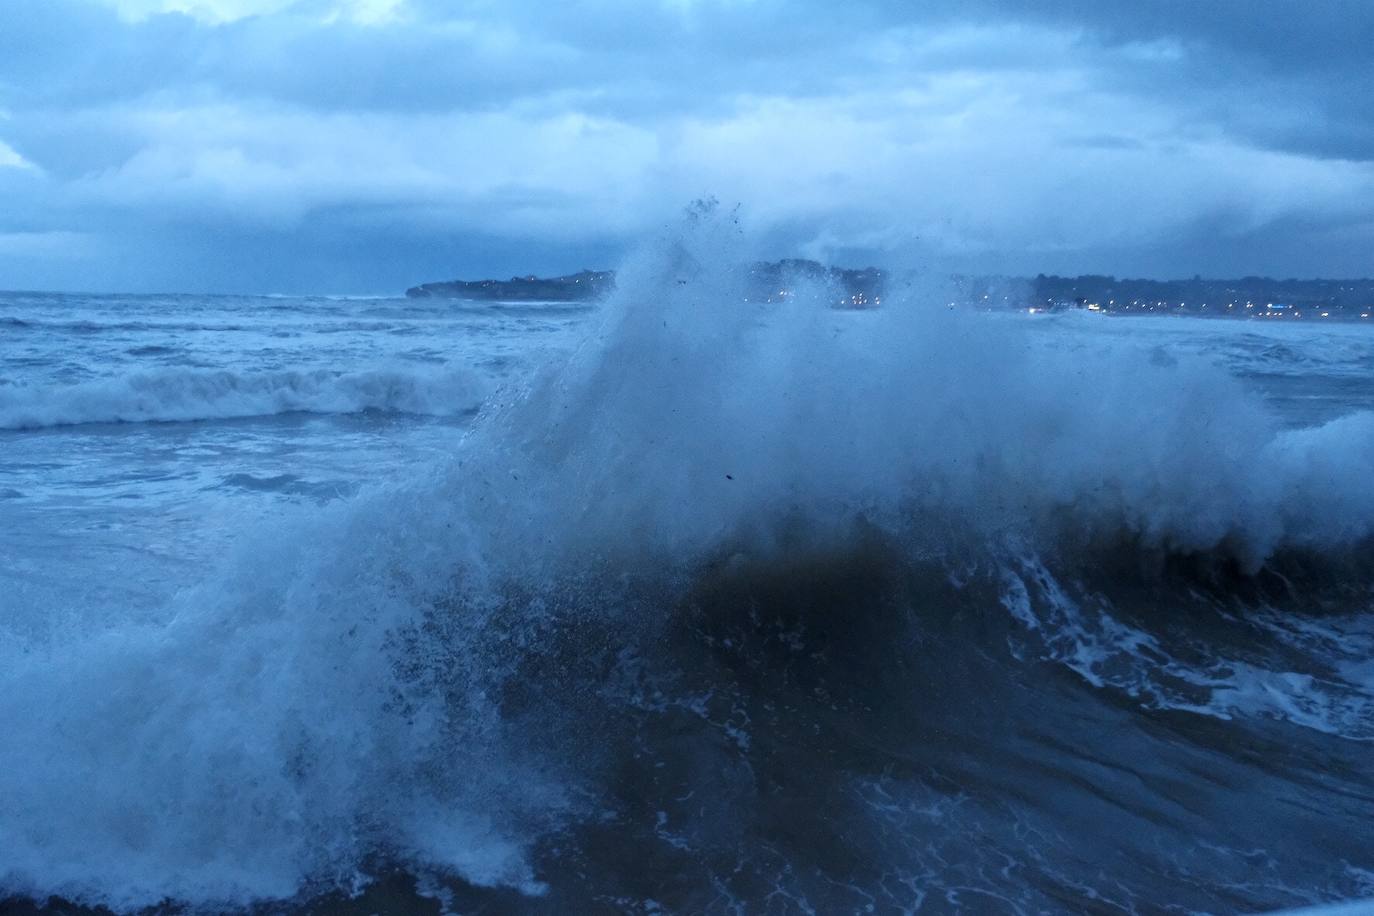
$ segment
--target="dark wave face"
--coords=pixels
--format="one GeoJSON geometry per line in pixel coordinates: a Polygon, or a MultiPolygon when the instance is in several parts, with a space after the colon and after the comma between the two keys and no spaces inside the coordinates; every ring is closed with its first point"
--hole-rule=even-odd
{"type": "MultiPolygon", "coordinates": [[[[1338,661],[1276,634],[1327,629],[1334,639],[1351,618],[1269,618],[1194,569],[1123,570],[1070,598],[1042,565],[1035,568],[1026,605],[1002,583],[1016,574],[988,555],[982,569],[954,572],[950,559],[915,559],[908,545],[859,525],[849,540],[826,549],[789,544],[768,558],[721,560],[665,604],[662,594],[616,596],[631,616],[558,633],[518,672],[503,701],[510,720],[548,740],[556,761],[577,760],[578,777],[561,777],[589,800],[577,818],[533,845],[529,860],[548,889],[536,907],[550,911],[647,910],[651,899],[676,912],[975,910],[997,912],[1179,910],[1243,912],[1368,893],[1370,738],[1374,736],[1367,688],[1342,680],[1338,661]],[[640,615],[665,615],[668,623],[646,633],[640,615]]],[[[1310,596],[1317,601],[1342,600],[1343,584],[1310,596]]]]}
{"type": "Polygon", "coordinates": [[[831,312],[825,290],[770,304],[746,303],[747,271],[729,268],[730,230],[705,220],[629,266],[583,345],[535,380],[492,397],[449,462],[265,530],[154,623],[0,647],[0,850],[0,885],[18,901],[57,895],[76,905],[317,912],[1250,912],[1374,894],[1374,415],[1352,411],[1321,426],[1285,427],[1238,381],[1198,357],[1161,358],[1124,337],[1095,351],[1047,346],[1022,324],[924,306],[943,298],[922,290],[874,312],[831,312]]]}

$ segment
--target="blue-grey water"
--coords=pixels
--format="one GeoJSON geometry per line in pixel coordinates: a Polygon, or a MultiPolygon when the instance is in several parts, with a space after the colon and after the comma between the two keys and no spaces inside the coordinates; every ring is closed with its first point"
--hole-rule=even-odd
{"type": "Polygon", "coordinates": [[[728,270],[684,284],[645,261],[603,306],[508,305],[422,300],[0,293],[0,900],[139,907],[585,912],[1252,912],[1374,895],[1374,329],[1361,325],[954,312],[912,298],[871,312],[834,312],[808,300],[745,307],[728,270]]]}
{"type": "Polygon", "coordinates": [[[524,307],[377,299],[9,294],[0,299],[0,493],[5,511],[0,537],[11,564],[4,572],[4,590],[25,612],[7,614],[2,626],[47,627],[60,612],[104,606],[153,613],[173,590],[204,575],[204,563],[230,546],[256,520],[290,506],[327,503],[440,460],[452,452],[458,433],[494,388],[531,367],[550,344],[562,344],[587,310],[580,307],[524,307]]]}

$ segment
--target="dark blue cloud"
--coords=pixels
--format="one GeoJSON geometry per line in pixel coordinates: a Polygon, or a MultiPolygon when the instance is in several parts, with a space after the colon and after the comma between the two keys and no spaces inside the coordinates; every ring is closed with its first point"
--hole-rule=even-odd
{"type": "Polygon", "coordinates": [[[358,16],[357,0],[301,0],[262,15],[207,17],[173,10],[205,3],[227,12],[241,0],[11,0],[0,26],[0,139],[23,163],[0,164],[0,286],[75,283],[128,287],[371,290],[453,273],[509,272],[604,264],[692,197],[706,192],[740,200],[758,234],[776,249],[880,260],[915,257],[963,268],[1171,273],[1262,272],[1350,273],[1359,271],[1374,197],[1374,69],[1366,64],[1374,5],[1336,0],[1310,8],[1278,0],[1191,2],[940,0],[926,3],[705,0],[542,2],[403,0],[391,18],[358,16]]]}

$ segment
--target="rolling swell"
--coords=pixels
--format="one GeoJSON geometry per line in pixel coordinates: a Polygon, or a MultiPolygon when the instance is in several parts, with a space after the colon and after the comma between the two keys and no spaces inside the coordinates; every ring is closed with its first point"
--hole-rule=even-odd
{"type": "Polygon", "coordinates": [[[0,391],[0,430],[20,430],[102,423],[179,422],[269,416],[287,413],[352,413],[370,410],[437,416],[454,416],[475,410],[482,398],[483,386],[476,375],[459,370],[378,369],[356,372],[313,370],[242,373],[229,370],[187,369],[158,369],[64,386],[12,386],[0,391]]]}
{"type": "Polygon", "coordinates": [[[51,646],[0,644],[0,797],[19,800],[0,814],[0,883],[8,892],[129,908],[170,900],[220,907],[341,899],[362,885],[465,902],[552,912],[931,909],[1262,909],[1366,893],[1374,859],[1367,833],[1371,683],[1359,655],[1369,646],[1371,417],[1357,414],[1316,429],[1286,431],[1225,373],[1197,360],[1163,364],[1129,348],[1068,356],[1026,346],[1018,329],[923,307],[924,295],[870,314],[826,311],[824,290],[772,307],[741,307],[747,272],[726,267],[736,238],[708,220],[631,264],[584,346],[531,385],[491,399],[450,464],[262,531],[160,625],[78,636],[51,646]]]}

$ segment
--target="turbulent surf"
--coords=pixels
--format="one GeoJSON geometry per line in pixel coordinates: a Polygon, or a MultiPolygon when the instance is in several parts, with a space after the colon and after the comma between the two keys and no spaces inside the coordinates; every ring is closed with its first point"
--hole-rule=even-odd
{"type": "Polygon", "coordinates": [[[643,251],[619,272],[617,290],[596,309],[457,310],[441,302],[139,302],[135,328],[73,331],[109,321],[110,301],[6,301],[5,385],[0,385],[6,547],[12,547],[0,655],[0,899],[110,907],[279,908],[506,909],[555,912],[1256,911],[1374,894],[1374,415],[1360,393],[1374,374],[1374,340],[1357,327],[1323,340],[1237,322],[1066,316],[1046,321],[944,308],[940,287],[912,288],[869,311],[837,311],[821,287],[759,303],[733,226],[706,217],[643,251]],[[37,334],[123,354],[114,369],[19,380],[37,334]],[[200,336],[250,335],[234,352],[261,358],[230,378],[200,336]],[[80,569],[44,568],[30,542],[69,545],[80,569]],[[198,467],[173,484],[147,450],[165,449],[198,467]],[[216,311],[219,330],[174,333],[160,327],[216,311]],[[185,541],[133,551],[171,524],[185,541]],[[358,362],[380,340],[382,362],[358,362]]]}

